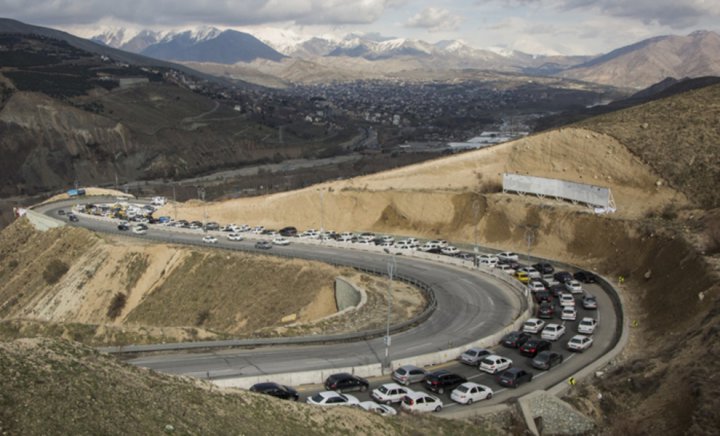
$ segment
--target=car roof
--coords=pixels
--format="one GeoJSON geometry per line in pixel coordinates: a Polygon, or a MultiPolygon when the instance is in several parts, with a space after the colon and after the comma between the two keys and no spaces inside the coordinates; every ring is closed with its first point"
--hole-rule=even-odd
{"type": "Polygon", "coordinates": [[[512,374],[516,374],[521,372],[522,370],[523,372],[525,371],[520,368],[516,367],[511,367],[507,369],[506,369],[501,375],[508,373],[512,374]]]}
{"type": "Polygon", "coordinates": [[[414,365],[408,364],[409,365],[404,365],[397,369],[403,368],[401,369],[410,370],[420,369],[424,371],[424,369],[414,365]]]}
{"type": "Polygon", "coordinates": [[[404,389],[403,387],[396,383],[388,383],[381,385],[388,389],[404,389]]]}
{"type": "Polygon", "coordinates": [[[253,388],[258,389],[265,389],[281,387],[282,386],[278,384],[273,382],[264,382],[262,383],[258,383],[254,385],[253,384],[253,388]]]}
{"type": "Polygon", "coordinates": [[[406,396],[411,397],[409,398],[415,399],[423,397],[429,397],[437,399],[438,398],[434,396],[421,391],[411,391],[406,394],[406,396]]]}

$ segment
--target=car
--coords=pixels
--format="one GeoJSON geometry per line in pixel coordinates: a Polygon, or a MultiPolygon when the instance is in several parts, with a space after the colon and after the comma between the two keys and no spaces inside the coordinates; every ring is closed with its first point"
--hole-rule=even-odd
{"type": "Polygon", "coordinates": [[[407,386],[413,383],[420,382],[424,382],[426,375],[426,371],[419,367],[412,365],[405,365],[398,368],[392,373],[391,378],[400,384],[407,386]]]}
{"type": "Polygon", "coordinates": [[[204,237],[203,235],[202,241],[205,243],[212,244],[216,244],[218,241],[218,239],[214,236],[209,235],[205,235],[204,237]]]}
{"type": "Polygon", "coordinates": [[[383,416],[393,416],[397,414],[397,412],[394,408],[387,405],[377,403],[373,401],[361,401],[357,406],[367,411],[383,416]]]}
{"type": "Polygon", "coordinates": [[[460,253],[459,249],[453,246],[449,246],[441,248],[441,253],[446,255],[453,256],[454,256],[460,253]]]}
{"type": "Polygon", "coordinates": [[[520,384],[531,381],[533,377],[532,373],[519,368],[510,368],[498,375],[496,379],[500,385],[508,387],[517,388],[520,384]]]}
{"type": "Polygon", "coordinates": [[[549,290],[550,293],[557,298],[559,298],[561,294],[566,293],[566,290],[564,284],[559,283],[550,285],[549,290]]]}
{"type": "Polygon", "coordinates": [[[279,230],[279,232],[280,236],[287,237],[292,237],[297,236],[297,228],[292,226],[288,226],[279,230]]]}
{"type": "Polygon", "coordinates": [[[261,241],[257,241],[254,246],[257,249],[271,249],[273,245],[272,244],[270,241],[264,240],[259,240],[261,241]]]}
{"type": "Polygon", "coordinates": [[[254,385],[250,388],[250,391],[253,392],[265,394],[282,399],[289,399],[294,401],[298,401],[299,397],[298,392],[294,389],[287,386],[281,385],[277,383],[269,382],[263,383],[258,383],[254,385]]]}
{"type": "Polygon", "coordinates": [[[405,240],[400,240],[402,241],[398,241],[393,244],[392,245],[393,248],[400,250],[409,250],[413,249],[413,247],[409,242],[405,240]]]}
{"type": "Polygon", "coordinates": [[[306,403],[326,407],[345,406],[358,405],[359,401],[357,398],[351,395],[330,391],[323,391],[325,392],[320,392],[307,398],[306,403]]]}
{"type": "Polygon", "coordinates": [[[532,292],[537,292],[546,290],[545,286],[540,282],[535,280],[530,280],[527,284],[528,289],[532,292]]]}
{"type": "Polygon", "coordinates": [[[386,244],[390,244],[391,247],[394,242],[395,242],[395,238],[394,237],[389,235],[384,235],[386,236],[380,236],[375,239],[376,241],[376,245],[386,244]]]}
{"type": "Polygon", "coordinates": [[[527,273],[528,277],[531,279],[538,279],[542,278],[542,277],[541,273],[534,268],[530,266],[526,266],[518,269],[518,271],[521,271],[527,273]]]}
{"type": "Polygon", "coordinates": [[[363,392],[369,389],[369,382],[364,378],[348,373],[337,373],[329,376],[324,383],[324,387],[328,390],[332,390],[338,392],[342,392],[356,390],[363,392]]]}
{"type": "Polygon", "coordinates": [[[256,234],[260,234],[265,230],[264,226],[256,226],[251,229],[252,233],[256,234]]]}
{"type": "Polygon", "coordinates": [[[504,260],[519,261],[519,256],[517,253],[511,252],[501,252],[496,255],[497,257],[500,261],[504,260]]]}
{"type": "Polygon", "coordinates": [[[588,294],[583,297],[582,301],[582,305],[584,309],[590,310],[594,310],[598,308],[597,301],[596,297],[588,294]]]}
{"type": "Polygon", "coordinates": [[[451,393],[450,398],[454,401],[460,404],[470,405],[477,401],[491,399],[493,395],[492,389],[486,386],[472,382],[466,382],[454,389],[451,393]]]}
{"type": "Polygon", "coordinates": [[[427,374],[425,381],[426,388],[433,392],[442,394],[446,391],[452,390],[459,385],[467,381],[464,377],[446,370],[439,370],[427,374]]]}
{"type": "Polygon", "coordinates": [[[575,299],[573,295],[568,293],[562,293],[559,300],[561,306],[566,307],[566,306],[570,306],[574,307],[575,305],[575,299]]]}
{"type": "Polygon", "coordinates": [[[146,234],[148,227],[142,224],[140,224],[132,227],[132,229],[133,233],[138,234],[146,234]]]}
{"type": "Polygon", "coordinates": [[[577,331],[578,329],[578,333],[589,335],[593,334],[599,322],[595,319],[590,317],[583,317],[578,324],[577,331]]]}
{"type": "Polygon", "coordinates": [[[238,232],[241,230],[240,229],[237,225],[233,224],[229,224],[224,226],[221,228],[221,231],[226,232],[238,232]]]}
{"type": "Polygon", "coordinates": [[[215,231],[220,230],[220,225],[216,222],[207,222],[209,223],[205,224],[204,229],[207,231],[215,231]]]}
{"type": "Polygon", "coordinates": [[[457,254],[456,257],[464,261],[474,262],[475,261],[475,257],[473,254],[465,252],[461,252],[457,254]]]}
{"type": "Polygon", "coordinates": [[[551,341],[555,341],[559,339],[564,335],[566,331],[566,327],[562,324],[550,323],[542,330],[541,337],[543,339],[551,341]]]}
{"type": "Polygon", "coordinates": [[[551,349],[552,345],[550,341],[542,339],[537,339],[533,338],[528,341],[519,348],[520,353],[525,356],[533,357],[539,352],[551,349]]]}
{"type": "Polygon", "coordinates": [[[572,351],[579,351],[581,352],[586,350],[592,346],[593,341],[592,337],[587,336],[578,334],[574,336],[569,340],[567,344],[567,348],[572,351]]]}
{"type": "Polygon", "coordinates": [[[242,235],[238,233],[233,233],[228,233],[227,235],[227,239],[233,241],[241,241],[244,239],[242,235]]]}
{"type": "Polygon", "coordinates": [[[408,412],[416,412],[420,413],[431,412],[438,412],[442,410],[443,404],[439,398],[423,392],[416,391],[409,394],[404,397],[401,403],[401,408],[408,412]]]}
{"type": "Polygon", "coordinates": [[[552,303],[553,299],[553,294],[546,290],[541,290],[543,291],[536,291],[534,294],[535,301],[539,304],[546,303],[552,303]]]}
{"type": "Polygon", "coordinates": [[[459,355],[458,360],[462,363],[470,365],[478,365],[481,359],[485,356],[492,354],[489,350],[482,348],[475,348],[475,347],[467,350],[459,355]]]}
{"type": "Polygon", "coordinates": [[[566,281],[564,284],[567,291],[573,294],[583,293],[583,291],[581,283],[574,279],[573,279],[566,281]]]}
{"type": "Polygon", "coordinates": [[[540,332],[545,325],[545,323],[543,320],[536,318],[530,318],[523,323],[523,332],[536,334],[540,332]]]}
{"type": "Polygon", "coordinates": [[[557,281],[561,283],[563,283],[569,280],[573,280],[573,276],[570,272],[564,271],[558,271],[560,272],[556,272],[553,274],[553,278],[557,281]]]}
{"type": "Polygon", "coordinates": [[[67,213],[62,209],[61,209],[57,211],[57,214],[61,216],[63,216],[67,213]]]}
{"type": "Polygon", "coordinates": [[[272,243],[273,245],[286,246],[290,244],[290,242],[287,238],[280,236],[273,238],[272,243]]]}
{"type": "Polygon", "coordinates": [[[552,275],[554,272],[554,268],[550,263],[544,262],[540,262],[533,265],[532,266],[543,275],[552,275]]]}
{"type": "Polygon", "coordinates": [[[189,229],[194,229],[194,230],[202,228],[202,223],[198,221],[192,221],[194,222],[190,222],[188,226],[189,229]]]}
{"type": "Polygon", "coordinates": [[[514,331],[507,334],[502,338],[500,343],[504,346],[510,348],[518,348],[528,340],[531,338],[531,335],[525,332],[521,331],[514,331]]]}
{"type": "Polygon", "coordinates": [[[560,353],[550,350],[546,350],[539,353],[531,360],[531,364],[534,368],[544,370],[549,370],[554,366],[558,365],[562,363],[564,359],[560,353]]]}
{"type": "Polygon", "coordinates": [[[483,358],[481,361],[478,369],[485,372],[492,374],[502,371],[512,366],[512,360],[508,358],[502,356],[496,355],[491,355],[483,358]]]}
{"type": "Polygon", "coordinates": [[[78,222],[79,220],[78,216],[73,213],[69,213],[68,212],[67,217],[70,222],[78,222]]]}
{"type": "Polygon", "coordinates": [[[498,262],[495,266],[496,269],[509,275],[513,275],[515,274],[515,270],[511,268],[511,266],[507,264],[499,263],[498,262]]]}
{"type": "Polygon", "coordinates": [[[130,228],[127,222],[121,222],[117,225],[117,229],[121,231],[128,231],[130,228]]]}
{"type": "Polygon", "coordinates": [[[537,310],[537,317],[543,319],[550,319],[554,317],[555,310],[553,305],[549,303],[545,302],[544,302],[539,305],[539,306],[537,310]]]}
{"type": "Polygon", "coordinates": [[[497,256],[485,254],[477,256],[477,260],[479,264],[484,265],[490,265],[494,266],[499,263],[499,259],[497,256]]]}
{"type": "Polygon", "coordinates": [[[418,250],[424,252],[436,252],[440,250],[440,248],[436,241],[428,241],[419,247],[418,250]]]}
{"type": "Polygon", "coordinates": [[[516,271],[514,275],[514,277],[522,283],[528,283],[530,279],[529,275],[524,271],[516,271]]]}
{"type": "Polygon", "coordinates": [[[375,233],[365,232],[360,234],[357,238],[357,242],[368,242],[372,243],[375,237],[375,233]]]}
{"type": "Polygon", "coordinates": [[[337,240],[340,242],[352,242],[356,239],[354,235],[350,232],[343,232],[338,236],[337,240]]]}
{"type": "Polygon", "coordinates": [[[562,308],[561,315],[561,320],[568,321],[575,321],[577,317],[577,312],[574,306],[565,306],[562,308]]]}
{"type": "Polygon", "coordinates": [[[581,271],[578,271],[573,274],[573,278],[578,281],[586,284],[595,283],[597,282],[597,277],[594,273],[587,271],[583,270],[579,270],[581,271]]]}
{"type": "Polygon", "coordinates": [[[404,396],[413,391],[406,387],[401,386],[395,383],[388,383],[380,386],[371,392],[371,397],[380,403],[389,405],[393,403],[397,403],[401,401],[404,396]]]}

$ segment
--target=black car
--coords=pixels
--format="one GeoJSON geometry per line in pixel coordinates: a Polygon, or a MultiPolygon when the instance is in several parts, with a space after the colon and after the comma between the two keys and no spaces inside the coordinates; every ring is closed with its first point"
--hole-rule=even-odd
{"type": "Polygon", "coordinates": [[[427,374],[425,382],[427,388],[432,391],[437,393],[442,394],[446,391],[450,391],[461,384],[467,382],[467,379],[457,374],[455,374],[445,370],[440,370],[427,374]]]}
{"type": "Polygon", "coordinates": [[[289,226],[283,228],[279,230],[279,234],[284,237],[293,237],[297,236],[297,232],[298,233],[296,228],[291,226],[289,226]]]}
{"type": "Polygon", "coordinates": [[[532,265],[541,275],[549,275],[554,273],[554,267],[549,263],[545,262],[542,262],[532,265]]]}
{"type": "Polygon", "coordinates": [[[79,220],[78,216],[73,213],[69,213],[68,215],[67,213],[68,220],[72,222],[78,222],[79,220]]]}
{"type": "Polygon", "coordinates": [[[597,276],[593,273],[588,271],[580,270],[582,271],[578,271],[573,274],[574,279],[580,282],[588,284],[589,283],[596,283],[597,281],[597,276]]]}
{"type": "Polygon", "coordinates": [[[205,230],[208,231],[215,231],[220,230],[220,225],[216,222],[208,222],[204,227],[205,230]]]}
{"type": "Polygon", "coordinates": [[[509,348],[518,348],[521,346],[531,338],[531,335],[525,332],[519,331],[513,331],[504,336],[501,341],[502,345],[509,348]]]}
{"type": "Polygon", "coordinates": [[[556,298],[559,298],[559,296],[567,291],[566,287],[562,284],[558,284],[550,286],[549,290],[552,295],[556,298]]]}
{"type": "Polygon", "coordinates": [[[253,385],[250,389],[250,391],[265,394],[282,399],[289,399],[295,401],[299,401],[299,396],[298,392],[294,389],[286,386],[271,382],[267,382],[265,383],[260,383],[253,385]]]}
{"type": "Polygon", "coordinates": [[[506,370],[497,376],[497,380],[499,384],[503,386],[516,388],[521,384],[525,382],[530,382],[534,376],[530,373],[522,369],[515,367],[513,367],[506,370]]]}
{"type": "Polygon", "coordinates": [[[364,378],[347,373],[339,373],[328,376],[324,383],[326,390],[333,390],[339,392],[351,391],[353,390],[366,391],[369,387],[369,382],[364,378]]]}
{"type": "Polygon", "coordinates": [[[543,351],[550,350],[552,345],[550,341],[539,339],[530,339],[522,345],[519,349],[521,354],[530,357],[535,357],[539,353],[543,351]]]}
{"type": "Polygon", "coordinates": [[[565,271],[560,271],[553,274],[553,278],[557,281],[561,283],[564,283],[568,281],[573,279],[573,275],[569,272],[565,271]]]}
{"type": "Polygon", "coordinates": [[[119,231],[128,231],[129,229],[129,228],[128,224],[124,223],[119,223],[117,227],[119,231]]]}
{"type": "Polygon", "coordinates": [[[62,209],[61,209],[57,211],[58,215],[61,215],[62,216],[66,214],[66,212],[62,209]]]}
{"type": "Polygon", "coordinates": [[[537,317],[541,319],[552,319],[555,313],[555,310],[552,304],[546,302],[542,302],[538,308],[537,313],[537,317]]]}
{"type": "Polygon", "coordinates": [[[557,365],[561,364],[563,361],[563,356],[559,353],[552,351],[547,350],[539,353],[532,359],[531,364],[534,368],[544,370],[548,370],[557,365]]]}

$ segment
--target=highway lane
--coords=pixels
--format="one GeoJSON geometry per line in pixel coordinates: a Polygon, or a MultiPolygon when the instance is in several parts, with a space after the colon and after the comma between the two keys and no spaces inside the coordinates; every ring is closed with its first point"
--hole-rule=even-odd
{"type": "MultiPolygon", "coordinates": [[[[433,287],[437,301],[437,308],[427,321],[406,331],[392,335],[391,358],[395,359],[439,351],[477,340],[500,330],[513,321],[521,311],[520,296],[492,277],[474,271],[396,255],[397,273],[417,278],[433,287]]],[[[365,341],[316,346],[263,348],[252,350],[227,350],[204,353],[178,353],[132,359],[131,363],[169,373],[216,378],[232,377],[347,366],[353,366],[383,362],[385,349],[383,337],[365,341]],[[278,356],[286,356],[283,362],[278,356]]],[[[323,246],[292,244],[285,247],[274,247],[264,254],[283,253],[295,257],[385,271],[392,256],[323,246]]],[[[183,244],[201,244],[201,233],[171,232],[163,226],[152,226],[144,239],[183,244]]],[[[81,217],[79,225],[98,231],[133,236],[131,232],[118,232],[115,223],[81,217]]],[[[221,239],[218,244],[208,248],[228,248],[256,252],[252,239],[238,242],[221,239]]],[[[68,206],[61,204],[45,209],[46,213],[56,217],[56,210],[68,206]]]]}

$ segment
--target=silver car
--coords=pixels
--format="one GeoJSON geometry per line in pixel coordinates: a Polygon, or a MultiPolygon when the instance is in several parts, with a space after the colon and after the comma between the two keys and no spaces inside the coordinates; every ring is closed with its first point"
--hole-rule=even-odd
{"type": "Polygon", "coordinates": [[[426,371],[423,369],[413,365],[405,365],[395,370],[392,374],[391,378],[400,384],[407,386],[413,383],[420,382],[424,382],[426,375],[426,371]]]}
{"type": "Polygon", "coordinates": [[[461,354],[458,358],[460,362],[465,364],[477,366],[483,358],[493,353],[489,352],[491,351],[481,348],[470,348],[461,354]]]}

